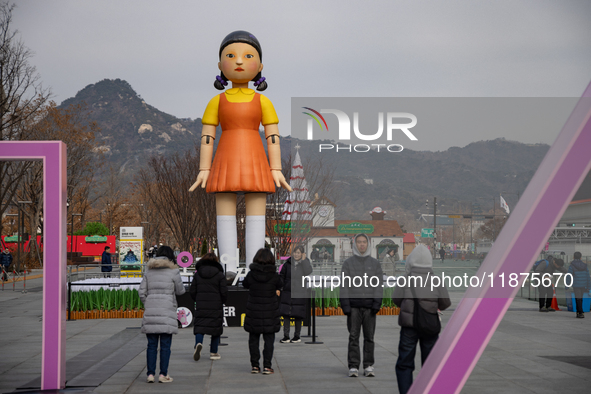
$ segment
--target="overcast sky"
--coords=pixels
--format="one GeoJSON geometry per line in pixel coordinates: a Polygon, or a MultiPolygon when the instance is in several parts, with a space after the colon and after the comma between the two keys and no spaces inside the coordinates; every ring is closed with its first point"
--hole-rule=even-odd
{"type": "MultiPolygon", "coordinates": [[[[282,134],[290,133],[290,97],[579,97],[591,80],[591,7],[590,1],[374,1],[259,1],[219,2],[130,0],[70,1],[19,0],[14,15],[14,24],[24,42],[36,55],[30,61],[36,66],[45,86],[51,87],[56,102],[60,103],[88,85],[104,79],[124,78],[150,105],[178,117],[201,118],[206,104],[216,93],[213,83],[217,70],[219,44],[225,35],[234,30],[248,30],[260,40],[263,50],[264,75],[270,86],[264,94],[272,100],[278,112],[282,134]]],[[[503,129],[496,135],[440,135],[439,149],[465,145],[472,141],[502,137],[523,142],[552,143],[559,131],[503,135],[503,129]]]]}

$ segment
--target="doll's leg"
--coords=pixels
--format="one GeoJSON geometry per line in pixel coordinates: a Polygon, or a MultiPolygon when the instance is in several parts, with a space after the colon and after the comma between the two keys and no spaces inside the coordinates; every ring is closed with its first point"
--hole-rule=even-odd
{"type": "Polygon", "coordinates": [[[265,237],[265,222],[266,200],[266,193],[251,193],[245,195],[246,209],[246,229],[245,234],[246,256],[246,264],[247,266],[252,263],[253,258],[258,250],[264,247],[265,237]]]}
{"type": "Polygon", "coordinates": [[[217,228],[217,237],[220,262],[222,265],[226,264],[226,270],[235,272],[239,262],[235,261],[237,243],[236,210],[236,194],[232,193],[216,193],[216,200],[217,228]],[[225,263],[221,260],[224,253],[231,258],[225,263]]]}

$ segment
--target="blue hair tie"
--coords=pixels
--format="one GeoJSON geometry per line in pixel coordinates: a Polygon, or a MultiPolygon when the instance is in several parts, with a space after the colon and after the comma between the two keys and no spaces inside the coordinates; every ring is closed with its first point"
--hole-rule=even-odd
{"type": "Polygon", "coordinates": [[[228,82],[224,80],[221,76],[217,75],[216,78],[216,80],[222,84],[223,86],[227,86],[228,84],[228,82]]]}

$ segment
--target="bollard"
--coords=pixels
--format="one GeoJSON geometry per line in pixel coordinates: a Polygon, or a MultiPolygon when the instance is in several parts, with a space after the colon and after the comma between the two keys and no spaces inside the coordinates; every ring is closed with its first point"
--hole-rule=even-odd
{"type": "Polygon", "coordinates": [[[301,335],[301,337],[312,337],[311,332],[311,304],[310,297],[308,297],[307,300],[307,308],[308,314],[310,318],[308,322],[308,324],[307,335],[301,335]]]}
{"type": "Polygon", "coordinates": [[[312,341],[310,342],[305,342],[305,344],[323,344],[323,342],[317,341],[316,340],[316,324],[315,301],[315,291],[314,293],[313,303],[314,307],[314,311],[312,314],[312,341]]]}
{"type": "Polygon", "coordinates": [[[23,287],[22,293],[27,293],[26,286],[26,279],[27,269],[25,264],[24,268],[24,272],[23,287]]]}
{"type": "Polygon", "coordinates": [[[16,272],[13,268],[13,291],[15,291],[15,282],[16,272]]]}

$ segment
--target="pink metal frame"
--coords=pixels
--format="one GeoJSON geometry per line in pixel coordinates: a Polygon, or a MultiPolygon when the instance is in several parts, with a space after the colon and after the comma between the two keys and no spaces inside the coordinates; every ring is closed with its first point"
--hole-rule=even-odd
{"type": "Polygon", "coordinates": [[[60,389],[65,388],[66,302],[66,216],[67,170],[66,145],[60,141],[0,141],[0,160],[42,160],[44,172],[43,185],[44,190],[43,221],[44,250],[43,259],[43,310],[42,333],[42,365],[41,390],[60,389]]]}
{"type": "MultiPolygon", "coordinates": [[[[591,88],[590,84],[530,182],[482,265],[477,275],[493,273],[497,275],[504,273],[507,279],[511,273],[528,273],[535,260],[591,167],[591,88]]],[[[410,390],[410,394],[427,393],[449,394],[460,392],[520,287],[506,286],[502,289],[498,280],[494,287],[472,288],[466,292],[410,390]]]]}

